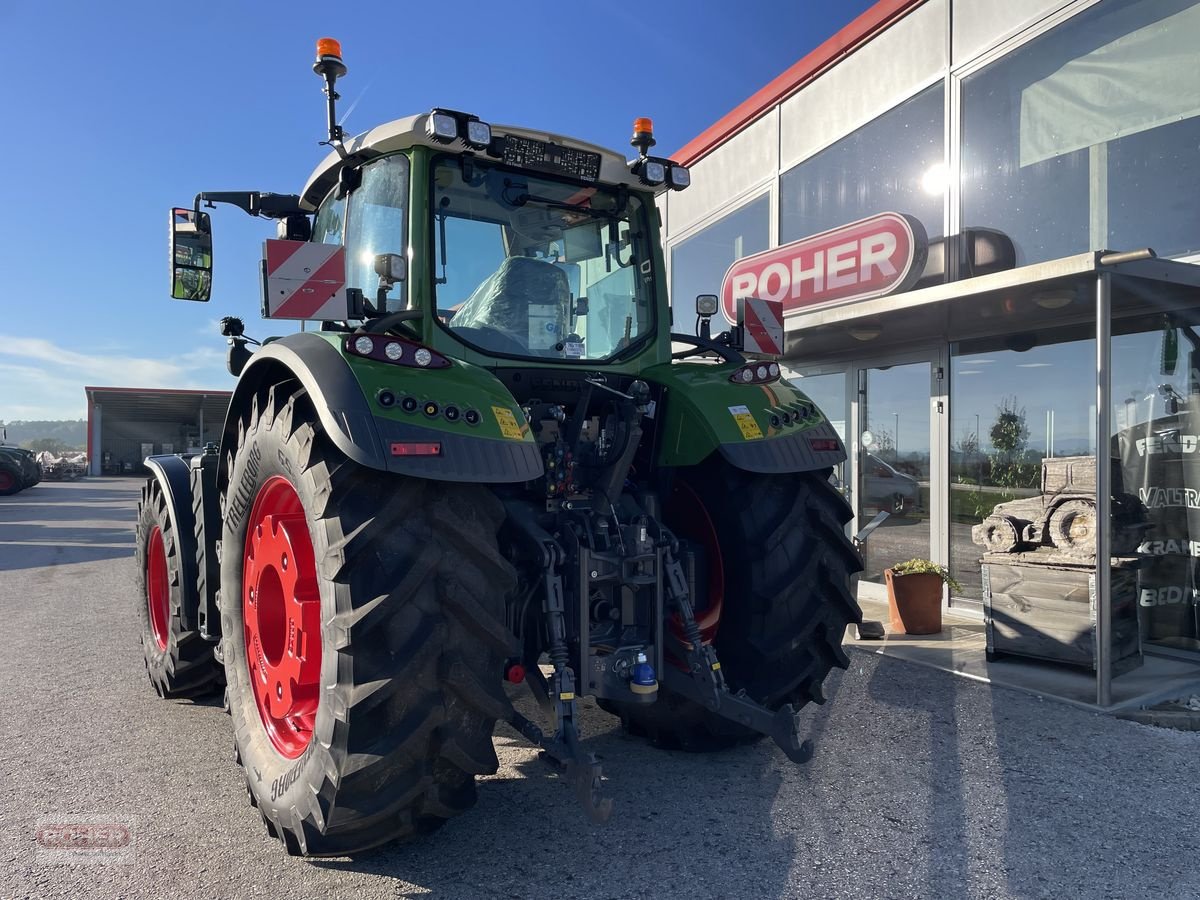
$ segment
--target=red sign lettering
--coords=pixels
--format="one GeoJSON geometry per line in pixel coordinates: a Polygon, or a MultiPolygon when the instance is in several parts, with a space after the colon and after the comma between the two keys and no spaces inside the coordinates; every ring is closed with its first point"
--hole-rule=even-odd
{"type": "Polygon", "coordinates": [[[923,268],[927,252],[926,234],[920,222],[909,216],[891,212],[880,214],[735,261],[724,277],[721,294],[723,310],[729,321],[736,321],[736,299],[753,297],[782,302],[785,315],[827,304],[849,302],[906,290],[916,282],[923,268]]]}

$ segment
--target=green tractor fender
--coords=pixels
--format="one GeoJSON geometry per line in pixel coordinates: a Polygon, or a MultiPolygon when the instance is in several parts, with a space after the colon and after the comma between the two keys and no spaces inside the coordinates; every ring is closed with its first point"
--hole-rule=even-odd
{"type": "Polygon", "coordinates": [[[778,380],[766,383],[734,383],[730,378],[744,367],[734,363],[677,363],[654,366],[643,371],[643,377],[658,384],[663,390],[662,430],[657,449],[657,464],[667,466],[695,465],[717,451],[735,468],[766,474],[812,471],[834,466],[847,458],[840,436],[814,402],[786,381],[778,380]]]}
{"type": "MultiPolygon", "coordinates": [[[[459,482],[509,483],[536,479],[543,473],[541,457],[518,403],[500,381],[486,369],[454,360],[445,368],[424,370],[348,355],[344,349],[345,333],[303,331],[269,342],[253,354],[237,383],[225,421],[221,447],[235,447],[239,426],[255,402],[261,402],[271,386],[294,380],[303,387],[328,438],[348,459],[364,467],[435,480],[459,482]]],[[[221,481],[230,455],[223,452],[221,481]]]]}

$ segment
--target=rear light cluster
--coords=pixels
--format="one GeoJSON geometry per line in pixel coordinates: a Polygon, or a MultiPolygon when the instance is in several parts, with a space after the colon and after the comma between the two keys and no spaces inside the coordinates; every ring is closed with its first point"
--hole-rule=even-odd
{"type": "Polygon", "coordinates": [[[769,421],[771,426],[777,428],[796,425],[819,416],[819,412],[813,404],[806,402],[798,402],[771,409],[769,421]]]}
{"type": "Polygon", "coordinates": [[[412,341],[383,335],[352,334],[345,338],[344,345],[346,352],[357,356],[391,364],[415,368],[440,369],[452,365],[448,359],[440,354],[412,341]]]}
{"type": "Polygon", "coordinates": [[[378,405],[386,409],[397,406],[406,413],[413,414],[420,412],[428,419],[442,418],[453,423],[461,420],[472,426],[478,426],[483,419],[477,410],[470,408],[464,410],[453,404],[443,406],[433,399],[419,400],[411,395],[398,395],[391,390],[385,388],[378,391],[375,396],[378,405]]]}
{"type": "Polygon", "coordinates": [[[773,362],[761,362],[759,363],[748,363],[732,373],[729,380],[736,384],[762,384],[777,381],[780,376],[780,368],[778,364],[773,362]]]}

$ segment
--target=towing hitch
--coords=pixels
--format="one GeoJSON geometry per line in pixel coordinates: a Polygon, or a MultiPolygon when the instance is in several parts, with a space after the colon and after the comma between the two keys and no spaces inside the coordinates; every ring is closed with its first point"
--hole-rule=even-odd
{"type": "Polygon", "coordinates": [[[703,705],[716,714],[771,737],[790,760],[799,765],[807,762],[813,757],[814,747],[810,740],[800,740],[796,710],[789,703],[774,712],[754,701],[742,690],[732,694],[724,677],[720,663],[712,646],[703,644],[694,616],[683,570],[676,556],[679,544],[670,532],[661,527],[659,535],[660,545],[664,547],[665,587],[667,598],[680,618],[687,641],[684,648],[688,668],[686,672],[672,665],[664,666],[663,681],[670,689],[703,705]]]}

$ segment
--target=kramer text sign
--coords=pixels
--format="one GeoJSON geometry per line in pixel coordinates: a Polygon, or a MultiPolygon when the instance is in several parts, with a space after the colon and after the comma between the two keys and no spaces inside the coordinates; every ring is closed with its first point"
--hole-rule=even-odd
{"type": "Polygon", "coordinates": [[[909,216],[889,211],[770,250],[737,260],[725,274],[721,293],[723,310],[729,321],[736,321],[738,299],[750,296],[783,302],[785,316],[830,303],[843,303],[906,290],[912,287],[923,270],[927,253],[926,233],[920,222],[909,216]]]}

